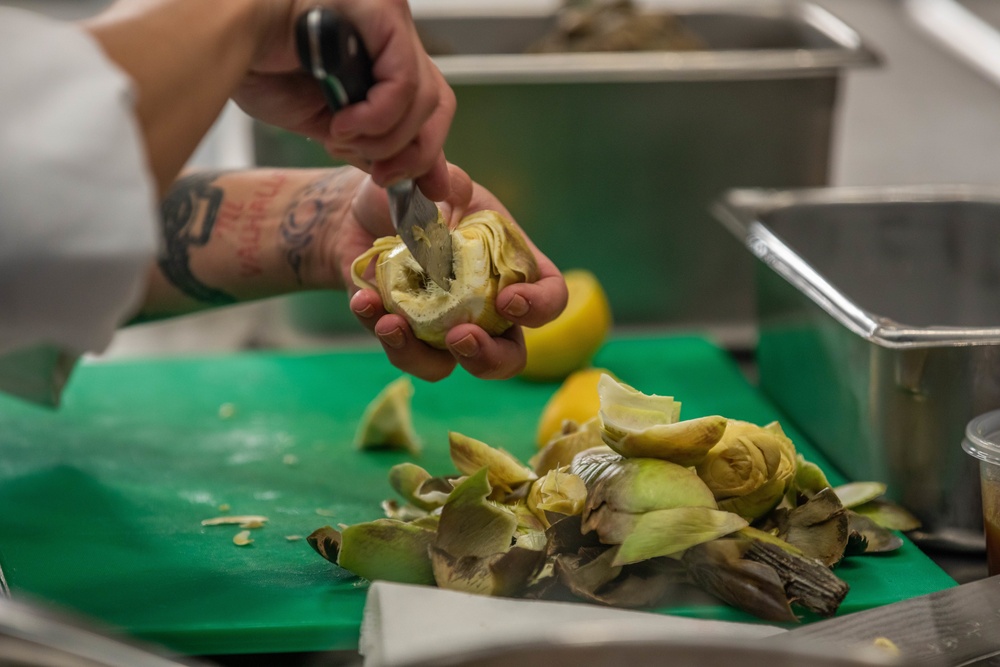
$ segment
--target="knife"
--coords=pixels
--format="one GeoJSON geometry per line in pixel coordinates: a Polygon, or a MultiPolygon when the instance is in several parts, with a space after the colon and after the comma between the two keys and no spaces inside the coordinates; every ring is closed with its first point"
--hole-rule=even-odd
{"type": "Polygon", "coordinates": [[[902,601],[818,622],[761,640],[775,643],[813,641],[831,645],[869,645],[878,638],[889,639],[900,651],[903,665],[935,665],[952,667],[977,664],[1000,664],[1000,661],[985,661],[1000,654],[1000,575],[902,601]]]}
{"type": "MultiPolygon", "coordinates": [[[[336,12],[326,7],[314,7],[301,15],[296,22],[296,45],[300,62],[319,84],[330,108],[334,113],[351,104],[365,99],[367,92],[374,84],[371,59],[356,29],[336,12]]],[[[429,278],[447,291],[453,276],[453,260],[450,231],[439,215],[437,206],[423,194],[410,178],[387,186],[390,215],[397,233],[429,278]]]]}

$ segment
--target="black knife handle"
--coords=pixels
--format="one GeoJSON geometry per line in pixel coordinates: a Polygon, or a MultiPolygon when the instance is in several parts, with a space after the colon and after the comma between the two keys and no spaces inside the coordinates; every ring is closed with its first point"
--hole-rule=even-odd
{"type": "Polygon", "coordinates": [[[347,106],[365,99],[368,91],[374,84],[371,59],[359,34],[352,24],[333,10],[325,7],[314,7],[298,17],[295,27],[295,37],[298,56],[303,68],[318,81],[330,108],[334,113],[347,106]]]}

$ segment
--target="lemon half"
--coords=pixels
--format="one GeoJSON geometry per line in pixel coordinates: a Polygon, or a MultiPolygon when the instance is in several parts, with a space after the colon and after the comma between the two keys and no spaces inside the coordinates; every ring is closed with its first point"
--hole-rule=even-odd
{"type": "Polygon", "coordinates": [[[536,434],[536,444],[540,448],[547,444],[561,430],[564,420],[569,419],[581,424],[597,416],[600,409],[600,403],[597,385],[602,374],[614,375],[606,369],[598,368],[588,368],[572,373],[549,399],[542,411],[536,434]]]}
{"type": "Polygon", "coordinates": [[[564,276],[568,290],[568,302],[564,311],[555,320],[537,328],[524,328],[524,335],[527,352],[527,363],[520,376],[532,380],[549,381],[562,380],[573,372],[587,367],[594,355],[606,338],[612,326],[612,315],[607,295],[595,275],[589,271],[581,269],[565,271],[564,276]]]}

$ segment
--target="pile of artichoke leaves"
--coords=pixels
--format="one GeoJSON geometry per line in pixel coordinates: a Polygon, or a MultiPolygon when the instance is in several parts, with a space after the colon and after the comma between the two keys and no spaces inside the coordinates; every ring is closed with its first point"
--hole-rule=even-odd
{"type": "Polygon", "coordinates": [[[903,509],[884,499],[885,485],[861,482],[832,488],[821,470],[802,456],[776,422],[762,426],[718,416],[680,420],[680,403],[667,396],[647,395],[604,374],[599,382],[600,414],[584,424],[570,423],[525,465],[507,452],[457,432],[449,433],[450,456],[458,473],[437,478],[410,461],[392,467],[388,482],[402,499],[383,502],[386,518],[335,529],[325,525],[307,538],[317,553],[364,579],[429,585],[485,595],[550,599],[578,599],[620,607],[641,608],[665,604],[691,584],[727,603],[766,621],[798,622],[801,609],[822,616],[833,616],[849,589],[833,570],[844,557],[898,549],[903,541],[894,531],[915,529],[920,523],[903,509]]]}

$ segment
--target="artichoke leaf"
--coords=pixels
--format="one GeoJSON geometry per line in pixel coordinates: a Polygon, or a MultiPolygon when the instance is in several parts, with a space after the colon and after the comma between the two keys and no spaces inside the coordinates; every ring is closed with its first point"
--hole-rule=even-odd
{"type": "Polygon", "coordinates": [[[414,391],[413,384],[409,377],[404,375],[390,383],[369,403],[363,414],[355,434],[354,441],[355,447],[361,449],[403,449],[415,455],[421,451],[421,441],[413,426],[411,402],[414,391]]]}
{"type": "Polygon", "coordinates": [[[553,438],[529,460],[529,465],[539,477],[555,469],[570,465],[576,455],[597,447],[605,447],[601,435],[601,429],[597,417],[580,424],[577,428],[561,434],[553,438]]]}
{"type": "Polygon", "coordinates": [[[401,583],[422,584],[434,584],[434,577],[428,552],[435,539],[435,532],[411,523],[386,519],[378,519],[371,522],[361,523],[346,527],[341,532],[327,526],[314,531],[306,540],[320,555],[358,576],[370,581],[385,580],[401,583]]]}
{"type": "Polygon", "coordinates": [[[802,495],[809,496],[814,495],[822,490],[831,486],[825,474],[818,465],[806,460],[801,454],[797,454],[797,462],[795,475],[792,490],[802,495]]]}
{"type": "Polygon", "coordinates": [[[608,471],[619,465],[624,458],[619,454],[602,445],[601,448],[586,450],[574,456],[569,466],[569,472],[581,478],[589,488],[608,471]]]}
{"type": "Polygon", "coordinates": [[[749,526],[738,531],[736,538],[741,539],[747,542],[747,547],[749,546],[749,542],[754,540],[761,541],[777,546],[797,556],[805,556],[802,550],[770,532],[762,530],[752,526],[749,526]]]}
{"type": "Polygon", "coordinates": [[[827,566],[832,566],[843,558],[850,534],[848,516],[839,499],[832,489],[828,487],[811,498],[805,503],[791,510],[780,510],[775,513],[774,520],[778,528],[778,535],[797,548],[807,557],[815,559],[827,566]]]}
{"type": "Polygon", "coordinates": [[[693,546],[725,536],[747,526],[746,520],[734,514],[703,507],[684,507],[643,513],[637,517],[631,530],[622,543],[614,561],[615,565],[627,564],[678,553],[693,546]]]}
{"type": "Polygon", "coordinates": [[[508,597],[516,595],[526,588],[545,561],[544,551],[514,547],[502,553],[496,553],[489,556],[468,556],[456,557],[442,549],[432,546],[429,553],[435,582],[441,588],[483,595],[508,597]]]}
{"type": "Polygon", "coordinates": [[[622,566],[616,566],[612,564],[617,552],[617,547],[609,547],[601,551],[598,556],[590,559],[577,554],[561,554],[556,557],[554,562],[556,575],[561,583],[576,595],[584,599],[596,601],[596,592],[621,574],[622,566]]]}
{"type": "Polygon", "coordinates": [[[375,239],[371,248],[360,255],[354,260],[351,267],[352,279],[356,286],[363,289],[369,289],[379,292],[378,284],[368,279],[368,269],[373,261],[378,261],[382,255],[398,250],[400,245],[404,245],[401,238],[397,236],[388,236],[375,239]]]}
{"type": "Polygon", "coordinates": [[[470,476],[452,492],[448,500],[442,508],[434,545],[454,558],[471,557],[486,557],[505,552],[510,548],[518,523],[517,516],[509,508],[486,500],[491,491],[485,467],[470,476]]]}
{"type": "Polygon", "coordinates": [[[496,493],[502,495],[510,494],[514,489],[534,480],[538,477],[531,469],[526,467],[512,455],[501,449],[493,448],[485,443],[457,432],[449,432],[450,457],[453,463],[460,472],[469,476],[484,467],[487,469],[489,483],[496,493]]]}
{"type": "Polygon", "coordinates": [[[921,521],[906,509],[899,505],[883,498],[880,498],[852,508],[853,512],[866,516],[882,527],[890,530],[909,531],[915,530],[921,527],[921,521]]]}
{"type": "Polygon", "coordinates": [[[517,527],[515,531],[515,540],[522,535],[530,533],[543,533],[546,529],[548,524],[544,523],[542,519],[529,507],[527,501],[522,498],[513,503],[503,503],[503,506],[511,510],[515,515],[517,519],[517,527]]]}
{"type": "Polygon", "coordinates": [[[611,448],[626,457],[646,457],[662,459],[686,466],[696,465],[702,461],[710,449],[717,443],[724,433],[727,422],[725,417],[715,415],[680,421],[669,424],[654,425],[639,431],[626,432],[617,439],[609,437],[605,430],[604,441],[611,448]]]}
{"type": "Polygon", "coordinates": [[[681,404],[671,397],[652,394],[645,394],[626,384],[620,382],[608,374],[602,374],[598,382],[598,393],[600,404],[599,416],[604,430],[614,440],[629,432],[640,431],[653,426],[673,423],[679,420],[681,404]]]}
{"type": "Polygon", "coordinates": [[[552,556],[562,553],[577,553],[582,549],[603,548],[596,533],[592,532],[585,533],[582,528],[582,521],[580,515],[574,515],[563,518],[553,523],[545,532],[547,543],[546,551],[548,556],[552,556]]]}
{"type": "Polygon", "coordinates": [[[385,518],[410,522],[425,518],[429,516],[429,512],[413,505],[409,504],[401,504],[395,499],[387,499],[382,501],[381,505],[385,518]]]}
{"type": "Polygon", "coordinates": [[[557,470],[552,470],[539,479],[533,482],[527,496],[526,502],[528,507],[547,529],[551,524],[550,515],[568,516],[582,513],[587,497],[587,489],[582,479],[570,473],[557,470]]]}
{"type": "Polygon", "coordinates": [[[616,607],[627,608],[648,607],[663,599],[674,586],[685,582],[685,573],[679,565],[658,559],[627,566],[617,566],[613,564],[618,547],[603,549],[595,558],[567,555],[558,556],[555,561],[555,569],[561,583],[577,596],[589,601],[616,607]]]}
{"type": "Polygon", "coordinates": [[[903,539],[891,531],[881,526],[869,517],[860,514],[849,509],[846,514],[849,519],[849,530],[850,540],[853,547],[852,553],[880,553],[891,552],[903,546],[903,539]]]}
{"type": "Polygon", "coordinates": [[[616,512],[639,513],[655,510],[694,506],[713,508],[717,506],[713,493],[692,469],[665,460],[652,458],[624,458],[617,455],[612,456],[585,453],[578,456],[570,467],[569,472],[583,478],[588,490],[584,521],[590,512],[603,505],[616,512]]]}
{"type": "Polygon", "coordinates": [[[886,493],[887,487],[884,483],[878,482],[853,482],[835,487],[834,491],[845,508],[851,509],[881,497],[886,493]]]}
{"type": "Polygon", "coordinates": [[[718,508],[735,513],[752,521],[763,517],[776,508],[783,500],[787,486],[786,480],[778,479],[773,479],[765,482],[753,491],[741,496],[718,500],[718,508]]]}
{"type": "Polygon", "coordinates": [[[447,478],[437,478],[418,465],[408,462],[395,465],[390,469],[388,477],[390,485],[403,499],[422,510],[431,511],[441,506],[445,503],[453,488],[447,478]]]}
{"type": "Polygon", "coordinates": [[[544,530],[534,531],[534,530],[516,534],[514,546],[525,549],[536,551],[546,552],[548,547],[548,539],[544,530]]]}
{"type": "Polygon", "coordinates": [[[337,563],[342,537],[341,532],[328,525],[315,530],[307,537],[307,541],[317,553],[325,559],[335,564],[337,563]]]}

